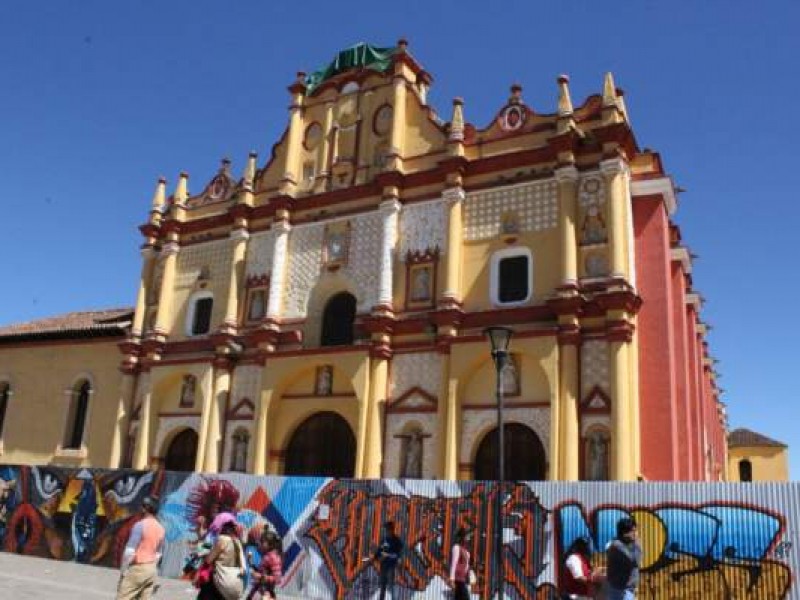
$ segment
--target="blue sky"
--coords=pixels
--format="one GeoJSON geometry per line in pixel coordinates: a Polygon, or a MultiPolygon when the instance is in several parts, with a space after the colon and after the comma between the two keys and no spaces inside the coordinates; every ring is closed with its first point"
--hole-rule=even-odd
{"type": "Polygon", "coordinates": [[[707,298],[703,316],[713,327],[710,337],[733,427],[746,426],[792,445],[791,476],[800,480],[800,402],[793,378],[799,363],[795,345],[800,333],[793,305],[800,292],[797,263],[792,257],[798,240],[797,169],[799,129],[793,105],[799,98],[800,2],[721,1],[521,2],[410,1],[389,3],[156,1],[110,2],[101,0],[65,2],[5,2],[0,20],[0,165],[4,222],[0,251],[5,293],[0,296],[0,324],[76,310],[133,304],[140,265],[138,225],[145,220],[155,181],[163,173],[173,187],[179,170],[190,172],[190,190],[198,191],[214,173],[221,157],[229,155],[239,173],[251,148],[259,152],[261,165],[287,122],[288,86],[297,70],[311,71],[330,60],[336,51],[361,40],[387,46],[406,36],[413,54],[435,78],[430,100],[447,120],[452,96],[464,96],[466,120],[484,127],[507,98],[510,83],[520,81],[526,103],[543,113],[555,111],[557,74],[569,73],[574,102],[601,90],[603,74],[611,69],[625,96],[639,145],[660,151],[667,169],[684,189],[677,218],[687,244],[696,255],[694,285],[707,298]]]}

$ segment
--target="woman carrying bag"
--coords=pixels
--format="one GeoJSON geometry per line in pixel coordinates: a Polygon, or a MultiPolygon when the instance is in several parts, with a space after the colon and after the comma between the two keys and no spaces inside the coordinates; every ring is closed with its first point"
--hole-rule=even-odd
{"type": "Polygon", "coordinates": [[[204,562],[211,571],[209,580],[201,584],[197,600],[238,600],[244,592],[245,560],[242,545],[237,535],[235,518],[231,515],[229,520],[226,519],[220,528],[220,532],[216,542],[210,553],[205,557],[204,562]]]}
{"type": "Polygon", "coordinates": [[[474,583],[475,575],[470,566],[470,552],[466,549],[467,535],[466,528],[460,527],[455,534],[455,542],[452,548],[449,574],[450,584],[454,591],[454,600],[470,600],[470,585],[474,583]]]}

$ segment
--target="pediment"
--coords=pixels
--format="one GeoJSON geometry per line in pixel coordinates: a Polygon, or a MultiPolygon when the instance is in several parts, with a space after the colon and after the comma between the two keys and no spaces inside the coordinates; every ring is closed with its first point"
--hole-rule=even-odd
{"type": "Polygon", "coordinates": [[[242,398],[238,403],[231,408],[228,412],[227,418],[230,420],[252,420],[255,415],[255,407],[253,402],[248,398],[242,398]]]}
{"type": "Polygon", "coordinates": [[[435,412],[438,408],[438,402],[437,398],[425,390],[417,386],[413,386],[388,404],[387,408],[387,412],[435,412]]]}
{"type": "Polygon", "coordinates": [[[609,413],[611,410],[611,402],[609,396],[598,386],[594,386],[584,398],[581,402],[581,408],[582,412],[597,413],[609,413]]]}

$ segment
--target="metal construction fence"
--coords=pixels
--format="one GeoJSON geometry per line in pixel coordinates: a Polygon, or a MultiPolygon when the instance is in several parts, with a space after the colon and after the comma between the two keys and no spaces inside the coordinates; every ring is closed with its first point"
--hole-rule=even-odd
{"type": "Polygon", "coordinates": [[[507,599],[558,599],[558,583],[564,568],[564,552],[577,537],[588,536],[593,544],[593,564],[604,565],[606,544],[614,537],[617,520],[631,515],[638,524],[644,553],[638,598],[755,599],[800,598],[794,575],[799,568],[800,483],[748,484],[698,483],[602,483],[508,482],[500,495],[494,483],[421,480],[339,480],[327,478],[255,476],[235,473],[216,475],[186,473],[96,469],[74,469],[51,466],[0,466],[0,542],[4,551],[116,567],[143,497],[149,493],[161,498],[159,517],[168,535],[162,570],[165,576],[178,577],[187,557],[198,541],[198,530],[221,510],[234,512],[249,547],[266,526],[282,535],[286,593],[314,599],[378,598],[376,564],[369,560],[379,544],[382,523],[392,519],[406,545],[397,570],[397,598],[449,598],[448,565],[455,531],[462,526],[474,534],[469,538],[478,582],[472,588],[472,598],[490,598],[497,572],[494,518],[496,502],[502,501],[503,563],[507,599]]]}

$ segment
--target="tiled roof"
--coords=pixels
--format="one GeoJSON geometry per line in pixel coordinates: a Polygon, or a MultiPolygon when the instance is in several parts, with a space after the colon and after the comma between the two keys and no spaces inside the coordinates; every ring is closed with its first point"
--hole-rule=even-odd
{"type": "Polygon", "coordinates": [[[32,339],[60,339],[76,337],[96,337],[120,335],[125,333],[126,329],[131,323],[133,315],[133,308],[114,308],[101,310],[73,312],[23,323],[0,326],[0,343],[6,341],[32,339]]]}
{"type": "Polygon", "coordinates": [[[785,444],[745,428],[740,428],[733,431],[728,434],[728,447],[747,447],[756,446],[779,447],[787,447],[785,444]]]}

